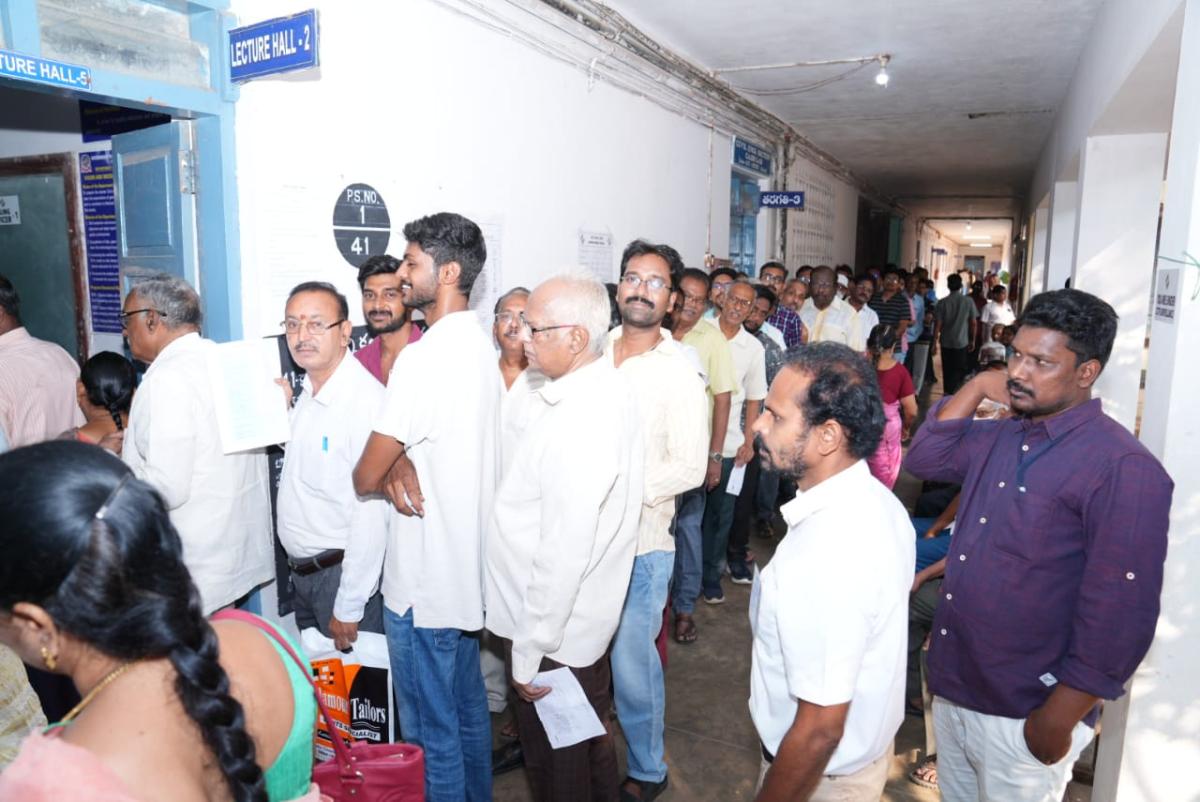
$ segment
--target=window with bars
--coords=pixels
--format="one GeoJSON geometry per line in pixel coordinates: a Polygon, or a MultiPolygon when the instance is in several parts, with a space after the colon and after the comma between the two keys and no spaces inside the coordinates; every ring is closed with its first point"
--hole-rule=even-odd
{"type": "Polygon", "coordinates": [[[822,178],[800,172],[794,165],[788,183],[788,190],[805,191],[805,210],[787,210],[787,259],[789,266],[833,264],[835,197],[832,183],[822,178]]]}

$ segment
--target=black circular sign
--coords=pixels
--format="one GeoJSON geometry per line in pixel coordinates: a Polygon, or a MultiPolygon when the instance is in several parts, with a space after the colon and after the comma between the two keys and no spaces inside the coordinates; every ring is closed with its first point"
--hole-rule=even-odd
{"type": "Polygon", "coordinates": [[[356,268],[372,256],[385,254],[390,237],[390,218],[383,198],[372,186],[361,183],[348,185],[340,194],[333,211],[333,233],[337,247],[348,263],[356,268]]]}

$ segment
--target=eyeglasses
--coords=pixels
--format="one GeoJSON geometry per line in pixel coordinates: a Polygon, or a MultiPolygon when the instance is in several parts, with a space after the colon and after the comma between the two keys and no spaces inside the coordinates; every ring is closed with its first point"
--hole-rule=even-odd
{"type": "Polygon", "coordinates": [[[304,322],[296,320],[285,320],[280,323],[280,327],[284,330],[287,335],[295,335],[303,327],[306,332],[311,336],[316,337],[320,336],[342,323],[346,322],[346,319],[340,319],[328,324],[316,320],[304,322]]]}
{"type": "Polygon", "coordinates": [[[667,281],[658,276],[652,276],[645,279],[638,275],[633,273],[627,273],[620,278],[622,283],[628,286],[632,289],[636,289],[643,284],[651,291],[659,291],[668,285],[667,281]]]}
{"type": "Polygon", "coordinates": [[[778,274],[773,273],[771,274],[762,274],[760,277],[762,282],[769,284],[782,284],[785,277],[778,274]]]}
{"type": "Polygon", "coordinates": [[[543,332],[558,329],[575,327],[578,324],[561,324],[539,327],[532,326],[526,318],[524,312],[520,312],[519,317],[522,327],[530,332],[531,337],[543,332]]]}
{"type": "Polygon", "coordinates": [[[147,312],[154,312],[162,316],[162,312],[153,308],[143,308],[120,313],[121,325],[123,330],[127,328],[129,324],[129,319],[134,315],[147,312]]]}
{"type": "Polygon", "coordinates": [[[735,308],[743,309],[747,309],[751,307],[753,303],[753,299],[737,298],[731,296],[726,299],[726,303],[731,305],[735,308]]]}
{"type": "Polygon", "coordinates": [[[518,312],[505,311],[494,314],[494,320],[501,325],[506,326],[510,325],[515,322],[521,324],[520,315],[518,312]]]}

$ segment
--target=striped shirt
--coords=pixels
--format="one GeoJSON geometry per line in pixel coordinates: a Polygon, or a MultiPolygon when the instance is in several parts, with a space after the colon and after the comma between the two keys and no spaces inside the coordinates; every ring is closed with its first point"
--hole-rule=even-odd
{"type": "Polygon", "coordinates": [[[0,336],[0,427],[4,432],[11,449],[55,438],[64,432],[85,422],[76,400],[76,380],[79,375],[79,367],[71,356],[59,345],[32,337],[24,327],[18,327],[0,336]]]}

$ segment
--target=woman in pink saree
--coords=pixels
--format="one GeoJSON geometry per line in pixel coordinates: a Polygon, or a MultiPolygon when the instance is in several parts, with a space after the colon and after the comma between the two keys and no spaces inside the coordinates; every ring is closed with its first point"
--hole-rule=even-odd
{"type": "Polygon", "coordinates": [[[879,324],[872,329],[867,342],[868,353],[875,364],[886,421],[882,439],[876,452],[867,462],[873,475],[889,488],[893,487],[898,477],[902,458],[902,442],[908,438],[910,428],[917,414],[917,406],[912,378],[905,367],[894,358],[893,353],[897,338],[896,328],[889,324],[879,324]]]}

